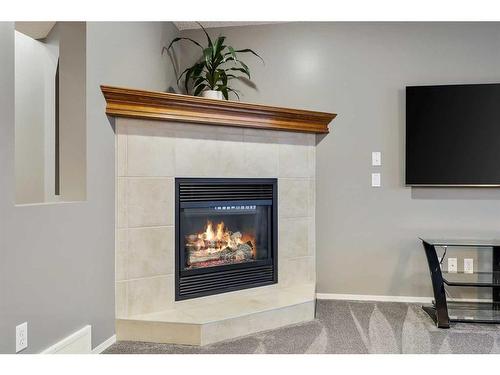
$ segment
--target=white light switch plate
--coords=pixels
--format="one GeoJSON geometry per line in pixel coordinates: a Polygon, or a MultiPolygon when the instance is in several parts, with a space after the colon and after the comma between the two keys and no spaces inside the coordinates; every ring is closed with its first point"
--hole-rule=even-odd
{"type": "Polygon", "coordinates": [[[27,348],[28,344],[28,329],[27,322],[25,322],[15,327],[17,328],[16,329],[16,353],[27,348]]]}
{"type": "Polygon", "coordinates": [[[380,187],[381,185],[381,174],[379,173],[372,173],[371,178],[371,186],[374,187],[380,187]]]}
{"type": "Polygon", "coordinates": [[[381,152],[372,152],[372,166],[381,166],[381,152]]]}
{"type": "Polygon", "coordinates": [[[457,258],[448,258],[448,272],[451,273],[456,273],[457,271],[457,258]]]}
{"type": "Polygon", "coordinates": [[[473,259],[469,258],[465,258],[464,261],[464,273],[473,273],[473,259]]]}

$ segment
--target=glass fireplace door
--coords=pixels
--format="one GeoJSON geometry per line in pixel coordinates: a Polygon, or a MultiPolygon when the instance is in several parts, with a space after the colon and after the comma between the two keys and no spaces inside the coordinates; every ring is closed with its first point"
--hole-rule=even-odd
{"type": "Polygon", "coordinates": [[[180,225],[180,259],[181,271],[200,270],[215,267],[261,263],[266,263],[271,259],[272,205],[272,200],[247,200],[243,201],[186,202],[181,203],[179,215],[180,225]]]}
{"type": "Polygon", "coordinates": [[[175,178],[175,300],[181,300],[274,284],[278,282],[277,262],[278,256],[277,236],[278,230],[277,210],[278,202],[277,197],[278,187],[276,178],[175,178]]]}

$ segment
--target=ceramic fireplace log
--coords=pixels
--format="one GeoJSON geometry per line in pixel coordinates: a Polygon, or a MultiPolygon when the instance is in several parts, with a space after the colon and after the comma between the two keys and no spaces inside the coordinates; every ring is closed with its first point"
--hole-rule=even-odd
{"type": "Polygon", "coordinates": [[[228,247],[222,250],[216,251],[212,253],[206,254],[210,251],[208,249],[198,250],[191,248],[188,249],[189,255],[189,264],[195,264],[205,262],[221,260],[230,260],[241,261],[253,258],[253,248],[252,244],[249,240],[247,243],[239,244],[236,249],[232,249],[228,247]]]}

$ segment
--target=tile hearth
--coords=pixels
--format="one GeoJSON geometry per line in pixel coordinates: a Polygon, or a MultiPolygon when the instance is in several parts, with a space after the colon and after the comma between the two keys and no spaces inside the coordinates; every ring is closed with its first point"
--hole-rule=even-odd
{"type": "Polygon", "coordinates": [[[145,314],[140,314],[117,320],[117,339],[128,341],[144,341],[162,343],[172,343],[190,345],[205,345],[275,328],[313,320],[315,307],[314,290],[314,284],[273,290],[244,293],[229,293],[221,295],[215,300],[207,301],[203,298],[189,300],[178,304],[172,309],[145,314]]]}

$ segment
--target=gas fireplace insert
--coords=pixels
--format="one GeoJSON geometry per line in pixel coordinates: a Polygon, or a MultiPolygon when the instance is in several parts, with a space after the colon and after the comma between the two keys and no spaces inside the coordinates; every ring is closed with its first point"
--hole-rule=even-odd
{"type": "Polygon", "coordinates": [[[175,267],[175,299],[181,300],[277,283],[277,179],[205,178],[176,178],[175,183],[175,226],[176,240],[175,267]]]}

